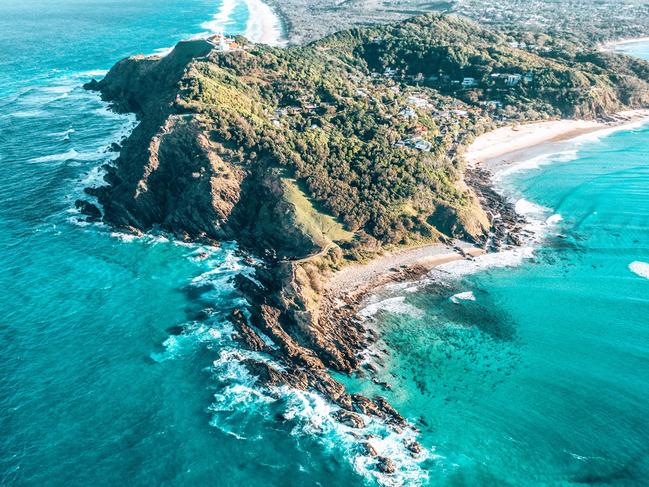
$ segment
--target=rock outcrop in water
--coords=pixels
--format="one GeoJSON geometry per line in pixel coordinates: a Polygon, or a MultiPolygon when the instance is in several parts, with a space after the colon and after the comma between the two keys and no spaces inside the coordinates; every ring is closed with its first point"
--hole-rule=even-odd
{"type": "MultiPolygon", "coordinates": [[[[361,414],[380,417],[395,428],[404,428],[408,422],[382,398],[350,394],[328,372],[332,370],[349,374],[359,370],[361,354],[376,338],[352,313],[331,303],[323,294],[329,274],[347,260],[370,256],[385,246],[460,238],[496,247],[520,224],[509,205],[490,189],[484,175],[474,173],[462,184],[461,148],[504,114],[479,107],[501,87],[478,86],[475,90],[459,90],[430,73],[444,70],[456,77],[480,72],[489,80],[489,69],[538,70],[549,85],[522,85],[508,90],[509,112],[518,118],[574,113],[589,116],[624,106],[616,89],[604,83],[606,75],[586,73],[586,67],[569,67],[508,48],[504,39],[463,20],[430,15],[400,25],[342,33],[306,47],[283,50],[251,45],[238,38],[244,49],[218,53],[208,41],[181,42],[166,58],[135,57],[119,62],[103,80],[88,84],[120,111],[136,113],[140,123],[123,145],[116,163],[106,167],[106,186],[87,190],[102,205],[104,222],[135,233],[159,228],[183,239],[213,242],[232,240],[264,260],[253,280],[239,275],[237,285],[250,301],[251,321],[238,309],[230,317],[241,345],[272,357],[282,368],[250,359],[245,365],[267,385],[285,384],[321,393],[340,406],[339,421],[354,427],[363,426],[361,414]],[[571,100],[554,91],[557,80],[570,84],[571,100]],[[584,83],[601,88],[574,94],[584,83]],[[462,60],[467,48],[474,61],[462,60]]],[[[378,458],[378,468],[389,474],[395,467],[390,459],[378,458]]],[[[96,219],[99,211],[86,201],[76,206],[96,219]]],[[[422,448],[412,443],[406,446],[416,455],[422,448]]],[[[646,101],[637,95],[635,104],[646,101]]]]}

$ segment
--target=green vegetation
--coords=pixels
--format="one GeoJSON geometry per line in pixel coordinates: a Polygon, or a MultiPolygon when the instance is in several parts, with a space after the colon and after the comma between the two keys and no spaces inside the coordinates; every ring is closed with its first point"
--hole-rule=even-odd
{"type": "Polygon", "coordinates": [[[510,38],[458,17],[430,14],[397,24],[344,31],[301,48],[279,49],[259,45],[235,52],[215,52],[190,64],[181,83],[181,95],[175,102],[178,110],[199,113],[210,125],[210,138],[228,153],[221,155],[251,171],[271,167],[283,168],[283,200],[294,208],[294,217],[300,230],[321,247],[330,241],[347,241],[347,246],[406,243],[434,238],[441,233],[469,239],[481,237],[489,223],[471,191],[456,183],[462,176],[461,148],[482,132],[501,123],[562,117],[600,117],[627,107],[649,104],[648,64],[608,53],[577,51],[571,43],[539,53],[510,46],[510,38]]]}
{"type": "Polygon", "coordinates": [[[344,229],[343,225],[331,216],[317,210],[313,203],[298,186],[296,180],[291,178],[283,178],[284,188],[284,195],[287,201],[294,205],[296,216],[296,221],[298,225],[304,228],[304,232],[315,237],[318,244],[323,248],[331,243],[336,242],[340,243],[350,241],[354,238],[354,234],[344,229]]]}

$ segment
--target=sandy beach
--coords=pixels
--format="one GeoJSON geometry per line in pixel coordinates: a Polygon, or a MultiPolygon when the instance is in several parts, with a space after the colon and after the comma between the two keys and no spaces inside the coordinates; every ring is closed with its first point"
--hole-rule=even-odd
{"type": "Polygon", "coordinates": [[[361,298],[371,291],[391,282],[407,279],[414,279],[425,274],[435,267],[453,261],[475,257],[484,253],[484,251],[465,243],[461,243],[454,247],[439,243],[399,250],[381,255],[364,264],[352,265],[347,266],[335,273],[328,284],[327,293],[332,298],[344,298],[344,301],[353,301],[361,298]]]}
{"type": "Polygon", "coordinates": [[[618,113],[606,121],[570,120],[566,119],[532,123],[503,127],[487,133],[477,138],[468,148],[465,157],[469,168],[486,161],[491,161],[516,152],[524,159],[522,152],[545,144],[568,141],[584,135],[593,134],[605,135],[608,131],[619,130],[649,121],[649,110],[632,110],[618,113]]]}
{"type": "Polygon", "coordinates": [[[620,40],[607,42],[600,45],[599,48],[602,50],[615,50],[619,46],[637,43],[645,42],[649,42],[649,35],[644,37],[633,38],[625,39],[620,40]]]}
{"type": "Polygon", "coordinates": [[[251,41],[276,46],[282,46],[286,44],[286,38],[281,19],[269,5],[259,0],[244,0],[250,14],[246,28],[245,36],[251,41]]]}
{"type": "MultiPolygon", "coordinates": [[[[257,43],[262,43],[275,46],[284,46],[286,43],[286,33],[282,21],[273,8],[266,3],[260,0],[243,0],[249,13],[249,17],[247,21],[245,35],[250,41],[257,43]]],[[[209,34],[218,33],[222,31],[228,34],[228,25],[232,22],[232,18],[238,3],[234,0],[224,0],[218,12],[214,15],[212,19],[202,24],[202,28],[207,30],[209,34]]]]}

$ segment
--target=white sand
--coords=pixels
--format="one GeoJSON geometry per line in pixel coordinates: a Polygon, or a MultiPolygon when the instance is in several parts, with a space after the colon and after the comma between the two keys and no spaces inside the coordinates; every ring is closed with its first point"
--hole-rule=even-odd
{"type": "Polygon", "coordinates": [[[519,152],[539,146],[546,143],[570,140],[588,134],[599,134],[604,135],[609,131],[618,130],[649,122],[649,110],[635,110],[617,113],[613,120],[608,122],[577,120],[558,120],[525,124],[500,128],[478,137],[468,148],[465,157],[470,168],[478,163],[493,160],[515,152],[519,152]]]}
{"type": "MultiPolygon", "coordinates": [[[[523,161],[535,151],[545,151],[545,144],[564,142],[587,134],[604,135],[610,132],[644,124],[649,122],[649,110],[634,110],[618,113],[608,121],[559,120],[526,124],[500,128],[478,137],[467,150],[465,156],[470,166],[488,161],[497,164],[505,161],[506,156],[513,154],[523,161]]],[[[328,294],[333,297],[354,298],[392,281],[407,269],[417,269],[425,271],[450,262],[465,259],[465,255],[446,245],[440,244],[433,244],[425,246],[400,250],[377,257],[366,264],[350,265],[335,273],[328,283],[328,294]]],[[[483,251],[466,244],[460,244],[464,253],[469,256],[479,256],[483,251]]]]}
{"type": "Polygon", "coordinates": [[[645,42],[649,42],[649,36],[645,37],[641,37],[635,38],[623,39],[616,41],[607,42],[600,45],[599,48],[602,50],[614,50],[618,46],[631,44],[645,42]]]}
{"type": "Polygon", "coordinates": [[[279,46],[286,44],[282,23],[280,19],[270,6],[260,0],[244,0],[249,12],[249,17],[245,35],[251,42],[262,43],[270,45],[279,46]]]}
{"type": "MultiPolygon", "coordinates": [[[[246,27],[245,36],[248,40],[257,43],[262,43],[275,46],[282,46],[286,44],[286,40],[282,23],[279,17],[270,6],[260,0],[242,0],[245,4],[249,12],[249,16],[246,27]]],[[[202,28],[209,32],[210,34],[224,32],[228,34],[230,25],[232,21],[232,16],[240,0],[224,0],[219,11],[215,14],[211,20],[202,24],[202,28]]]]}
{"type": "Polygon", "coordinates": [[[402,249],[379,256],[365,264],[349,265],[334,274],[328,284],[328,293],[332,296],[340,296],[351,297],[379,287],[390,282],[400,274],[409,269],[417,268],[423,273],[435,267],[452,261],[464,259],[468,256],[477,256],[484,252],[467,244],[460,245],[465,255],[444,244],[432,244],[413,248],[402,249]]]}
{"type": "Polygon", "coordinates": [[[503,127],[487,133],[477,138],[467,150],[465,157],[469,166],[481,161],[490,160],[508,153],[520,151],[561,137],[568,133],[573,133],[577,131],[595,130],[602,127],[599,122],[574,120],[558,120],[553,121],[533,123],[522,125],[503,127]]]}

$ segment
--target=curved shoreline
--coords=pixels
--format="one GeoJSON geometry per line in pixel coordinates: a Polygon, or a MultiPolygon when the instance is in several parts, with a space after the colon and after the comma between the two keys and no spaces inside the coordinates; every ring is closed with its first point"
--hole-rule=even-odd
{"type": "Polygon", "coordinates": [[[599,45],[599,49],[603,50],[616,51],[617,46],[621,46],[626,45],[647,42],[649,42],[649,36],[645,36],[643,37],[629,38],[613,41],[605,42],[599,45]]]}
{"type": "MultiPolygon", "coordinates": [[[[575,143],[583,136],[603,136],[619,130],[629,129],[649,123],[649,110],[632,110],[618,113],[607,120],[592,121],[582,120],[557,120],[502,127],[484,134],[476,139],[467,149],[465,155],[468,171],[480,171],[486,169],[501,169],[517,161],[528,160],[555,152],[559,144],[575,143]]],[[[400,249],[377,256],[367,263],[347,265],[335,273],[328,282],[327,294],[331,304],[335,307],[359,305],[363,298],[387,284],[398,281],[418,279],[436,267],[447,263],[464,259],[471,260],[487,252],[466,242],[458,242],[454,247],[440,243],[400,249]]]]}
{"type": "Polygon", "coordinates": [[[514,160],[526,160],[546,154],[552,153],[558,144],[573,141],[578,142],[579,138],[587,136],[600,137],[620,130],[631,129],[649,123],[649,110],[640,109],[620,112],[605,119],[593,121],[564,119],[502,127],[478,137],[467,149],[465,156],[469,168],[474,168],[480,166],[491,168],[499,167],[506,165],[514,160]]]}
{"type": "Polygon", "coordinates": [[[249,17],[247,20],[245,36],[250,40],[254,42],[276,46],[284,46],[287,42],[287,27],[281,17],[273,7],[267,3],[260,0],[243,0],[249,12],[249,17]]]}
{"type": "Polygon", "coordinates": [[[228,34],[227,24],[232,21],[231,17],[233,13],[240,4],[244,4],[248,11],[248,17],[246,21],[244,36],[250,41],[275,46],[285,46],[288,38],[288,28],[285,21],[276,6],[261,0],[224,0],[219,9],[209,20],[202,23],[201,28],[209,31],[200,35],[201,38],[223,31],[228,34]]]}

